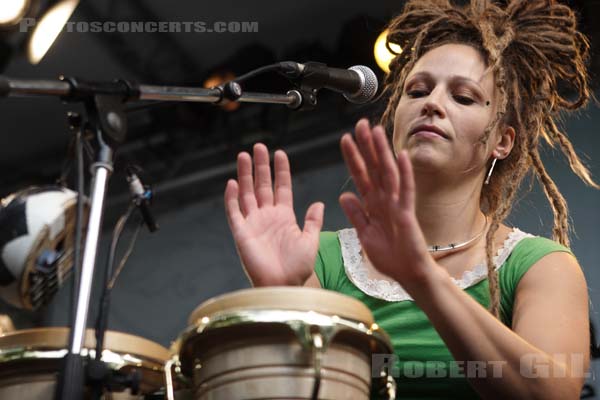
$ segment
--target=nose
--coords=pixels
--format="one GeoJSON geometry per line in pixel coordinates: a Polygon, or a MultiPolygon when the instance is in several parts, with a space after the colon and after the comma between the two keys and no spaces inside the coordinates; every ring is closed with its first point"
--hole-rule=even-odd
{"type": "Polygon", "coordinates": [[[440,118],[445,118],[445,112],[443,106],[443,101],[442,94],[441,90],[433,90],[425,99],[421,113],[424,116],[430,116],[428,117],[437,116],[440,118]]]}

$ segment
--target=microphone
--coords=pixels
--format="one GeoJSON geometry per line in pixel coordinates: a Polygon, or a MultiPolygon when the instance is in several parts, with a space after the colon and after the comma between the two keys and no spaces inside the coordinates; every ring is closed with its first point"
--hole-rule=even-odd
{"type": "Polygon", "coordinates": [[[319,89],[324,88],[335,91],[342,94],[348,101],[358,104],[366,103],[374,97],[378,89],[378,81],[374,72],[368,67],[361,65],[353,66],[347,69],[343,69],[327,67],[325,64],[314,62],[309,62],[302,64],[290,61],[280,62],[281,73],[293,81],[299,81],[302,88],[319,89]]]}
{"type": "Polygon", "coordinates": [[[134,203],[139,209],[142,215],[145,224],[151,233],[160,229],[150,210],[150,201],[152,197],[152,190],[145,188],[141,181],[132,168],[127,168],[127,180],[129,184],[130,192],[132,196],[134,203]]]}

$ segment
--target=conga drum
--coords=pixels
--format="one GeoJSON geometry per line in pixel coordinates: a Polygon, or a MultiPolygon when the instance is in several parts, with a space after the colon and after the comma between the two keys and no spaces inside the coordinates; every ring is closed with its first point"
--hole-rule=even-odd
{"type": "MultiPolygon", "coordinates": [[[[53,399],[61,363],[68,350],[68,328],[54,327],[52,328],[39,328],[16,331],[0,336],[0,399],[39,400],[53,399]]],[[[132,395],[129,389],[121,388],[104,395],[104,399],[127,400],[143,399],[144,395],[154,393],[164,387],[164,365],[170,357],[169,350],[149,340],[133,335],[111,331],[106,331],[102,358],[112,370],[127,373],[137,369],[141,374],[141,378],[138,395],[132,395]]],[[[94,354],[95,350],[94,330],[87,330],[82,355],[94,354]]]]}
{"type": "MultiPolygon", "coordinates": [[[[174,368],[164,368],[168,379],[167,388],[172,387],[172,373],[176,374],[190,386],[193,400],[301,399],[368,400],[375,392],[386,398],[395,398],[395,383],[386,371],[373,370],[372,354],[393,354],[389,338],[376,325],[368,308],[356,299],[334,292],[321,289],[290,287],[270,287],[242,290],[220,296],[203,303],[190,315],[188,327],[179,337],[172,347],[174,368]]],[[[172,390],[167,390],[168,397],[173,398],[172,390]]]]}

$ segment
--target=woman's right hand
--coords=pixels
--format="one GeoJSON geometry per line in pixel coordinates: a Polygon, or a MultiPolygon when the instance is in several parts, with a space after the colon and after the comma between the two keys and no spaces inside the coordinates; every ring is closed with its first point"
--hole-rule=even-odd
{"type": "Polygon", "coordinates": [[[293,196],[289,162],[286,154],[281,150],[276,151],[274,157],[275,184],[272,188],[269,154],[267,147],[261,143],[254,145],[254,176],[251,156],[245,152],[239,153],[237,161],[238,180],[231,179],[227,183],[224,197],[227,218],[241,261],[253,285],[258,286],[303,285],[312,274],[319,245],[319,235],[323,222],[324,204],[319,202],[311,204],[306,213],[303,230],[298,226],[293,208],[293,196]]]}

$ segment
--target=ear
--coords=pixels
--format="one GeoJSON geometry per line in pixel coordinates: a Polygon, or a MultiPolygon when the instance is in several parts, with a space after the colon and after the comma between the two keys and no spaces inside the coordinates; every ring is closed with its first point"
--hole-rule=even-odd
{"type": "Polygon", "coordinates": [[[500,159],[505,159],[510,153],[513,147],[516,133],[512,126],[506,126],[500,129],[495,145],[492,150],[492,157],[500,159]]]}

